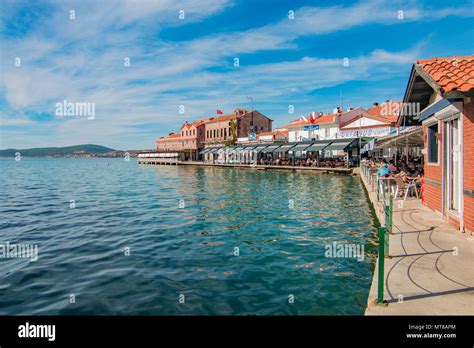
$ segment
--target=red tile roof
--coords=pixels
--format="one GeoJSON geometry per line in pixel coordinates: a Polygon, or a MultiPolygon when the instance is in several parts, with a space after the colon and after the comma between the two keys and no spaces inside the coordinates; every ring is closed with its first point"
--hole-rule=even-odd
{"type": "Polygon", "coordinates": [[[234,114],[227,114],[229,115],[224,115],[219,117],[210,119],[208,122],[208,123],[212,123],[217,122],[229,120],[237,118],[238,117],[234,114]]]}
{"type": "Polygon", "coordinates": [[[386,116],[384,117],[391,116],[398,115],[402,101],[398,101],[394,102],[390,101],[389,102],[383,103],[368,109],[366,110],[369,114],[373,115],[386,116]],[[394,113],[390,115],[388,114],[384,114],[387,112],[392,112],[394,113]]]}
{"type": "Polygon", "coordinates": [[[292,120],[291,123],[280,127],[281,128],[285,129],[297,126],[300,126],[309,124],[309,122],[305,122],[300,120],[292,120]]]}
{"type": "Polygon", "coordinates": [[[351,119],[340,125],[341,128],[345,127],[355,121],[358,120],[363,117],[378,121],[383,123],[387,125],[387,126],[397,122],[398,118],[398,116],[392,116],[374,115],[370,114],[366,113],[368,114],[362,114],[355,117],[351,119]]]}
{"type": "Polygon", "coordinates": [[[446,58],[435,58],[423,60],[419,60],[415,63],[431,76],[434,81],[441,87],[444,93],[448,93],[452,91],[469,92],[474,90],[474,55],[468,56],[457,56],[446,58]]]}
{"type": "Polygon", "coordinates": [[[289,131],[286,129],[278,129],[274,131],[278,134],[289,135],[289,131]]]}
{"type": "Polygon", "coordinates": [[[336,117],[337,119],[338,114],[329,114],[327,115],[326,115],[318,117],[314,123],[315,124],[328,123],[332,123],[336,122],[336,117]]]}
{"type": "Polygon", "coordinates": [[[260,133],[256,134],[257,137],[271,135],[277,135],[279,134],[287,136],[289,133],[289,131],[287,130],[282,129],[278,129],[273,131],[260,133]]]}
{"type": "Polygon", "coordinates": [[[193,122],[192,124],[196,126],[197,127],[210,120],[210,118],[202,118],[204,119],[200,119],[193,122]]]}
{"type": "MultiPolygon", "coordinates": [[[[337,118],[339,114],[327,114],[329,115],[324,115],[317,118],[313,124],[331,123],[335,123],[337,118]]],[[[304,121],[297,119],[296,120],[292,120],[290,124],[283,126],[279,128],[286,128],[297,127],[301,126],[310,125],[310,121],[304,121]]]]}
{"type": "Polygon", "coordinates": [[[169,134],[168,136],[162,137],[157,140],[160,141],[167,141],[167,140],[180,138],[182,137],[181,134],[169,134]]]}

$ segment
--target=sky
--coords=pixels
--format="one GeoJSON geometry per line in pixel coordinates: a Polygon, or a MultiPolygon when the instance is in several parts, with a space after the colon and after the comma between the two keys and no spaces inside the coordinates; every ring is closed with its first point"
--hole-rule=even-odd
{"type": "Polygon", "coordinates": [[[85,144],[98,144],[122,150],[154,148],[157,137],[178,131],[182,123],[216,115],[216,108],[231,114],[235,108],[255,109],[274,120],[275,127],[287,124],[292,120],[315,111],[330,112],[342,102],[343,107],[369,107],[375,102],[402,99],[413,63],[418,59],[474,54],[474,1],[372,0],[351,1],[257,0],[80,0],[34,1],[0,0],[0,148],[23,148],[85,144]],[[59,107],[65,103],[74,106],[70,114],[61,114],[59,107]],[[85,103],[89,109],[79,109],[80,103],[85,103]]]}

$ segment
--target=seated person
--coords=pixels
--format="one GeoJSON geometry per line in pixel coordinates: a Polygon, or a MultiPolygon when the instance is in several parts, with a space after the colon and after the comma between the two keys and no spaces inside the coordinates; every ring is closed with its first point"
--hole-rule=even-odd
{"type": "Polygon", "coordinates": [[[391,175],[391,171],[387,164],[384,164],[377,172],[377,176],[382,177],[387,177],[391,175]]]}
{"type": "Polygon", "coordinates": [[[398,171],[398,170],[395,166],[393,161],[392,160],[390,161],[389,162],[388,168],[391,170],[392,173],[396,174],[398,171]]]}
{"type": "Polygon", "coordinates": [[[404,182],[408,182],[409,180],[409,176],[407,172],[402,169],[401,169],[399,173],[398,172],[397,176],[401,177],[404,182]]]}

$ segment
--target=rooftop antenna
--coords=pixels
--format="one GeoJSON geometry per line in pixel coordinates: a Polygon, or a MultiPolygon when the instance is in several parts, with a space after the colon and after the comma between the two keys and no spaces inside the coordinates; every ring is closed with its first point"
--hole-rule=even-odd
{"type": "Polygon", "coordinates": [[[245,97],[250,100],[251,104],[251,107],[253,111],[254,109],[254,101],[253,97],[249,96],[245,97]]]}
{"type": "MultiPolygon", "coordinates": [[[[252,96],[247,96],[246,98],[250,100],[251,104],[251,110],[252,108],[251,115],[251,121],[253,126],[254,116],[254,100],[252,96]]],[[[256,130],[255,134],[257,132],[256,130]]]]}

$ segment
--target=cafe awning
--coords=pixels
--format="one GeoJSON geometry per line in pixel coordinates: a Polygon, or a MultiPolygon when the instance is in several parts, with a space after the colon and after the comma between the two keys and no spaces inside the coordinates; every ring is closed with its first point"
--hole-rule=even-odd
{"type": "Polygon", "coordinates": [[[296,144],[284,144],[286,145],[282,145],[274,150],[273,153],[285,153],[292,149],[295,145],[296,144]]]}
{"type": "Polygon", "coordinates": [[[307,150],[304,151],[320,151],[326,148],[330,142],[331,141],[322,141],[320,142],[316,142],[312,144],[312,145],[305,149],[307,150]]]}
{"type": "Polygon", "coordinates": [[[381,139],[376,140],[375,147],[378,148],[385,148],[408,147],[417,147],[424,148],[423,130],[421,126],[414,126],[409,128],[402,134],[381,139]]]}
{"type": "Polygon", "coordinates": [[[272,144],[258,152],[270,153],[274,152],[276,149],[280,147],[280,144],[274,145],[276,144],[272,144]]]}
{"type": "Polygon", "coordinates": [[[251,145],[249,146],[245,146],[244,149],[247,150],[255,149],[257,146],[258,145],[251,145]]]}
{"type": "Polygon", "coordinates": [[[255,146],[257,147],[253,150],[256,150],[258,154],[259,153],[261,152],[269,145],[267,144],[263,145],[255,146]]]}
{"type": "Polygon", "coordinates": [[[208,152],[212,149],[207,148],[205,149],[204,149],[198,153],[202,155],[203,154],[209,153],[208,152]]]}
{"type": "Polygon", "coordinates": [[[212,154],[217,152],[223,148],[219,147],[216,147],[218,148],[214,148],[210,149],[210,151],[208,153],[212,154]]]}
{"type": "Polygon", "coordinates": [[[294,147],[290,150],[294,152],[297,151],[304,151],[312,145],[312,143],[308,142],[310,143],[299,143],[294,146],[294,147]]]}
{"type": "Polygon", "coordinates": [[[332,150],[334,151],[341,150],[346,150],[351,144],[354,140],[352,139],[350,139],[348,140],[334,141],[323,150],[327,151],[332,150]]]}
{"type": "Polygon", "coordinates": [[[263,152],[263,150],[265,150],[268,146],[268,144],[264,144],[266,145],[261,145],[257,146],[254,150],[258,152],[257,153],[263,152]]]}

